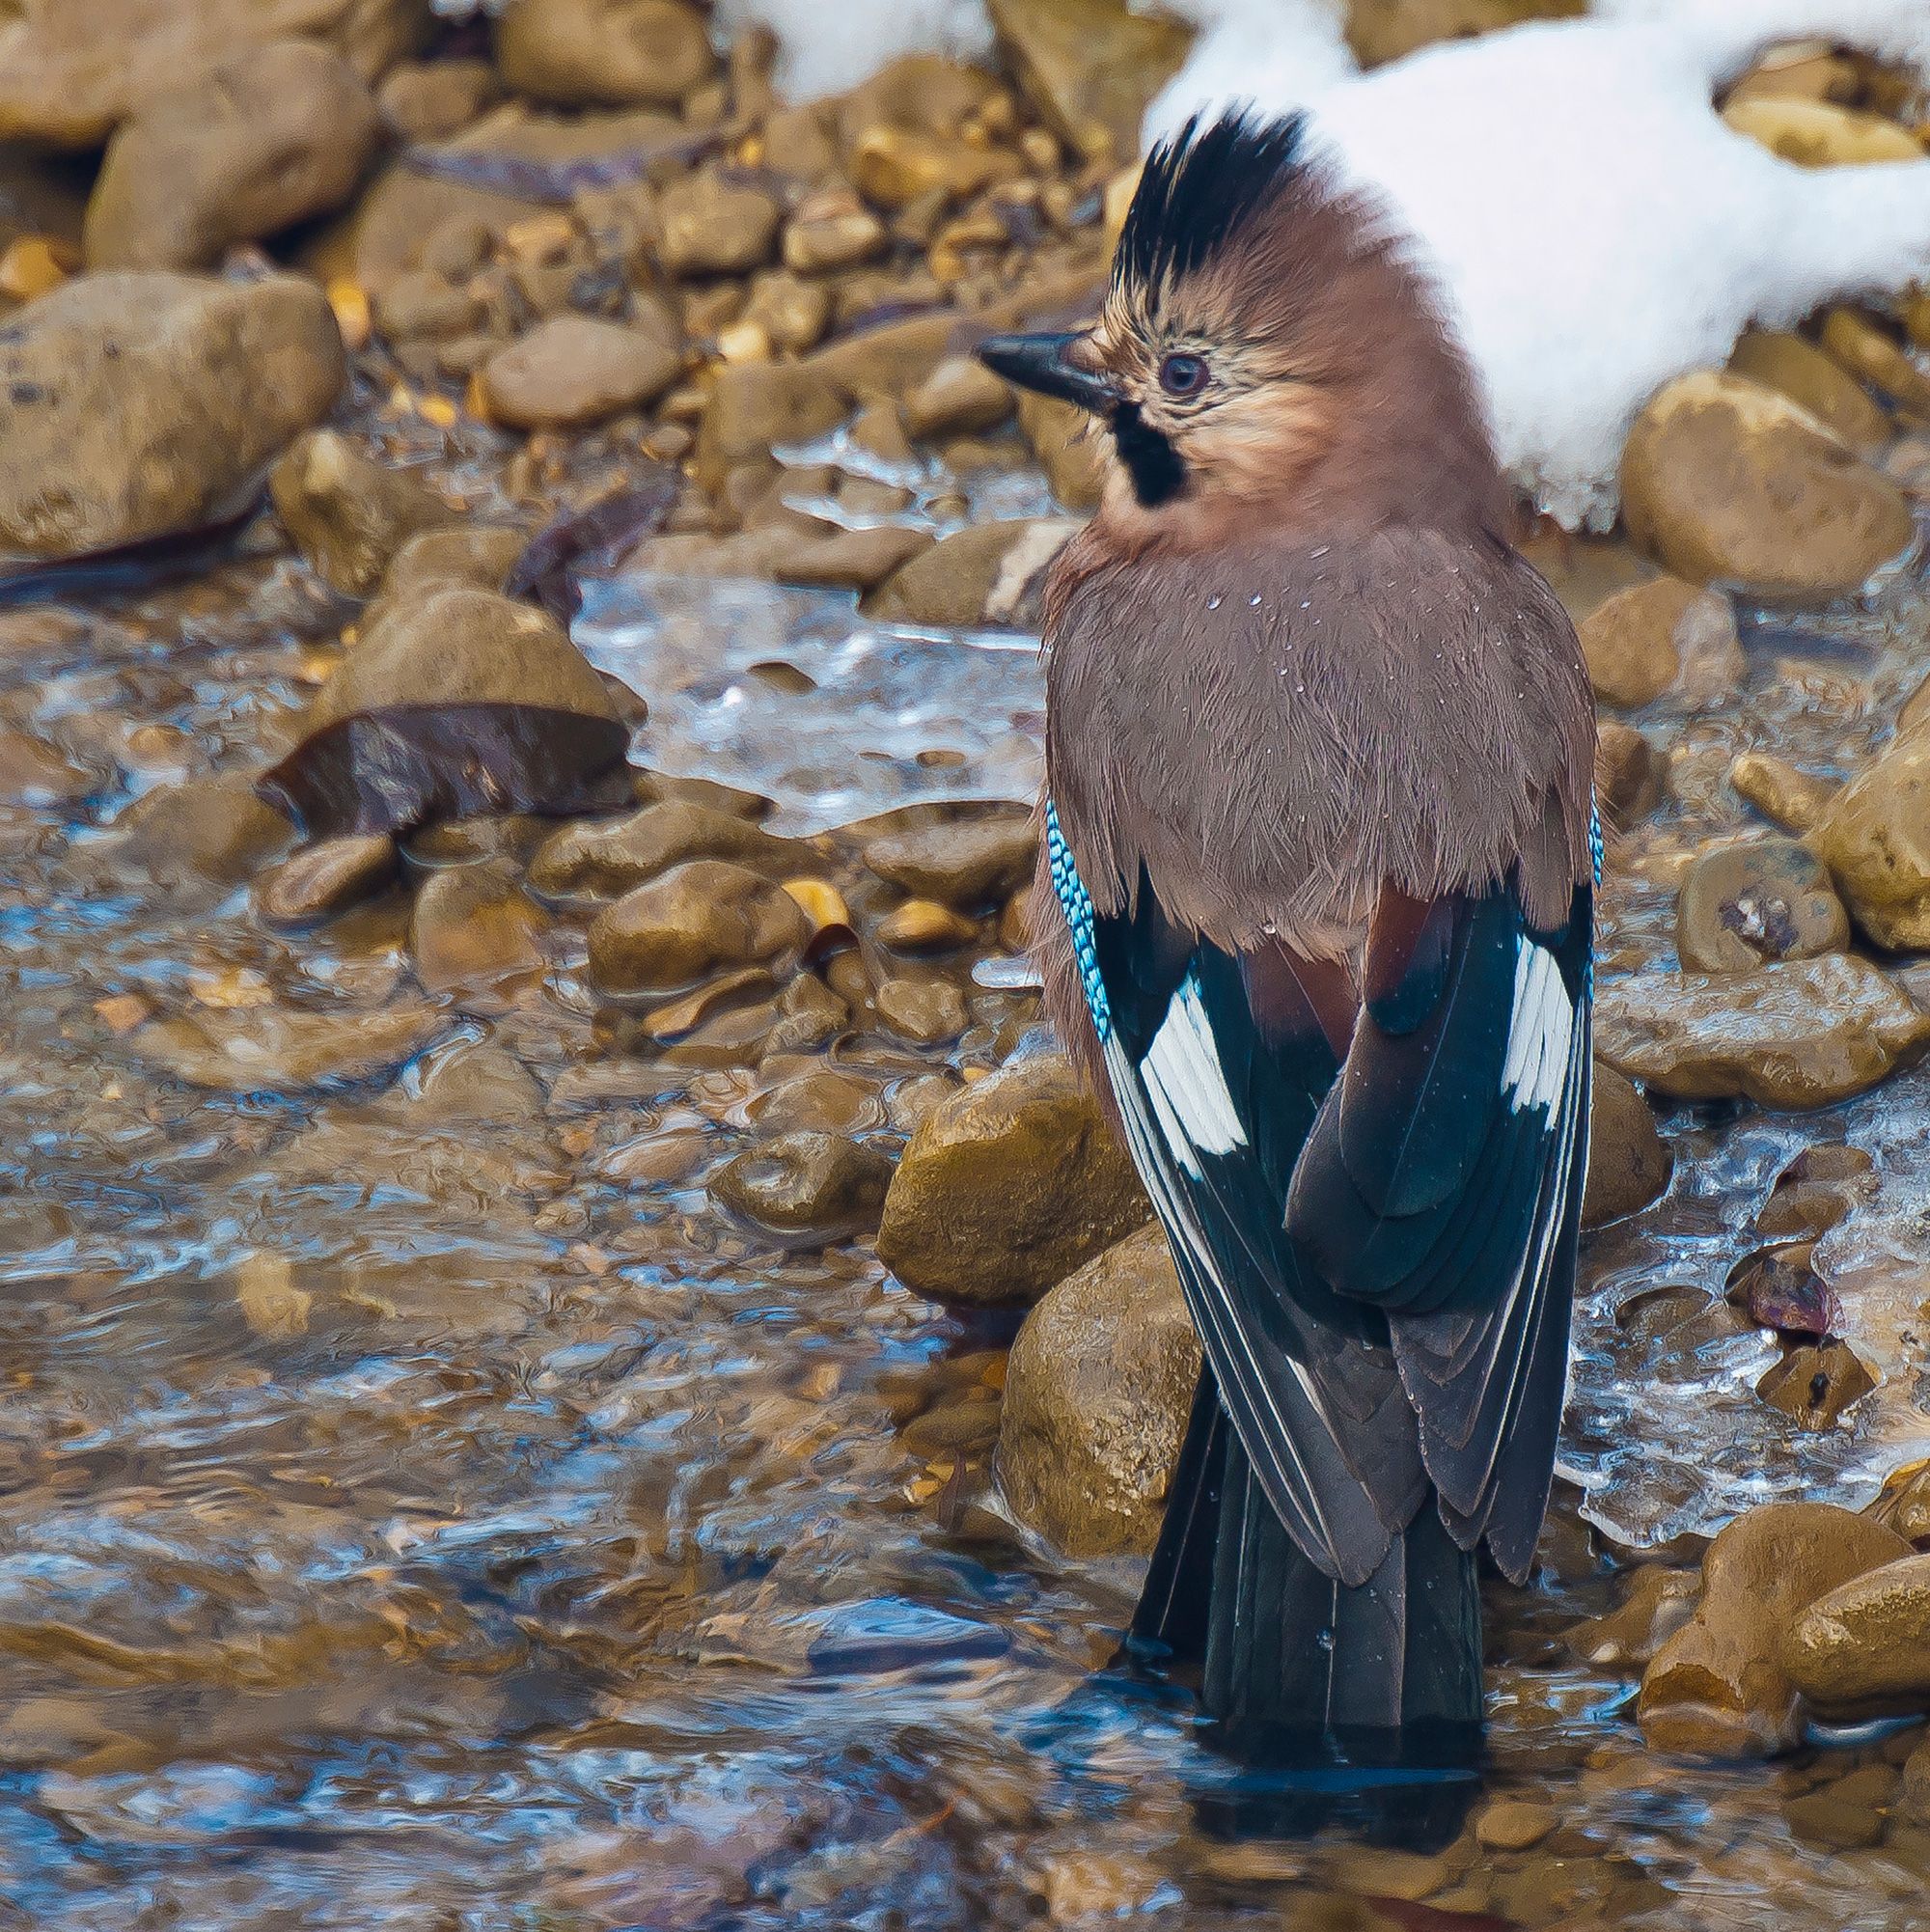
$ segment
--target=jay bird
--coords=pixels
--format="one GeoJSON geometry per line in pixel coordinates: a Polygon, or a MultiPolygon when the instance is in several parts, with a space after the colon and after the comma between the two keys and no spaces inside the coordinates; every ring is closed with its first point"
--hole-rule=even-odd
{"type": "Polygon", "coordinates": [[[1589,1107],[1592,899],[1599,873],[1590,684],[1564,607],[1508,540],[1514,515],[1469,373],[1420,274],[1375,207],[1310,157],[1301,121],[1238,114],[1190,124],[1147,158],[1096,321],[1076,333],[993,337],[978,353],[1006,379],[1089,409],[1110,440],[1101,506],[1056,564],[1046,595],[1047,719],[1037,949],[1053,1014],[1109,1099],[1169,1239],[1205,1362],[1132,1637],[1199,1678],[1201,1705],[1227,1748],[1253,1763],[1463,1769],[1479,1750],[1482,1710],[1477,1550],[1518,1582],[1530,1566],[1548,1498],[1561,1403],[1589,1107]]]}

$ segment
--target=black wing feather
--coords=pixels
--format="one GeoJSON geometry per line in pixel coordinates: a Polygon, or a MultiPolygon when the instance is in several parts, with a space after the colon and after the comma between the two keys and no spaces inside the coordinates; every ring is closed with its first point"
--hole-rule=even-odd
{"type": "Polygon", "coordinates": [[[1369,941],[1368,998],[1340,1062],[1309,993],[1294,1011],[1292,969],[1280,954],[1229,953],[1169,921],[1145,877],[1129,910],[1093,922],[1093,955],[1109,1007],[1105,1060],[1135,1160],[1167,1228],[1214,1382],[1269,1502],[1302,1551],[1328,1575],[1357,1586],[1372,1574],[1433,1483],[1447,1526],[1464,1549],[1483,1536],[1510,1571],[1529,1561],[1545,1503],[1564,1381],[1568,1311],[1586,1119],[1589,893],[1582,890],[1560,933],[1533,932],[1508,888],[1415,906],[1394,971],[1379,973],[1369,941]]]}
{"type": "Polygon", "coordinates": [[[1212,1375],[1270,1503],[1304,1553],[1329,1575],[1355,1586],[1369,1578],[1426,1490],[1413,1422],[1381,1319],[1371,1311],[1338,1302],[1306,1272],[1283,1233],[1283,1204],[1299,1149],[1338,1067],[1318,1026],[1268,1027],[1254,1013],[1246,962],[1171,925],[1144,882],[1131,913],[1095,922],[1095,952],[1112,1016],[1105,1059],[1134,1158],[1167,1229],[1212,1375]],[[1175,1154],[1172,1107],[1163,1118],[1145,1072],[1147,1059],[1184,986],[1198,1002],[1200,1030],[1242,1140],[1223,1152],[1190,1148],[1191,1169],[1175,1154]]]}
{"type": "Polygon", "coordinates": [[[1582,889],[1558,933],[1530,928],[1511,893],[1497,892],[1455,907],[1453,956],[1435,1010],[1397,1033],[1382,1025],[1372,1004],[1362,1017],[1342,1078],[1309,1137],[1288,1200],[1287,1230],[1330,1287],[1387,1310],[1392,1348],[1420,1423],[1421,1454],[1450,1531],[1464,1548],[1485,1536],[1503,1569],[1518,1577],[1530,1561],[1547,1497],[1562,1400],[1588,1108],[1591,893],[1582,889]],[[1436,1201],[1440,1176],[1459,1169],[1456,1190],[1436,1201]],[[1378,1135],[1372,1114],[1378,1099],[1392,1117],[1378,1135]],[[1460,1158],[1438,1145],[1443,1136],[1459,1136],[1460,1158]],[[1508,1014],[1498,1042],[1493,1015],[1508,1014]],[[1399,1203],[1430,1203],[1403,1214],[1399,1203]]]}

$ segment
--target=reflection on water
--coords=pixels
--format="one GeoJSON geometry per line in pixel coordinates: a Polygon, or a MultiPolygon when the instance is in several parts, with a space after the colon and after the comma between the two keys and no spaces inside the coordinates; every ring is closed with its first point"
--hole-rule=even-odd
{"type": "MultiPolygon", "coordinates": [[[[0,814],[5,1190],[0,1226],[0,1895],[22,1922],[79,1927],[974,1927],[1127,1921],[1153,1925],[1900,1927],[1918,1907],[1930,1839],[1899,1816],[1881,1844],[1825,1850],[1792,1836],[1785,1805],[1843,1771],[1893,1795],[1904,1737],[1733,1773],[1686,1768],[1647,1754],[1627,1721],[1627,1681],[1574,1657],[1561,1633],[1617,1600],[1612,1563],[1562,1491],[1533,1587],[1490,1600],[1497,1786],[1526,1807],[1502,1843],[1464,1838],[1442,1854],[1227,1841],[1203,1827],[1226,1769],[1194,1745],[1183,1701],[1102,1675],[1135,1586],[1130,1570],[1057,1563],[1002,1517],[985,1477],[1009,1327],[976,1326],[905,1294],[860,1246],[785,1256],[743,1239],[706,1206],[703,1173],[740,1144],[760,1093],[814,1064],[617,1059],[598,1042],[576,924],[546,931],[544,966],[482,1007],[427,1008],[385,1044],[370,1015],[414,1012],[401,893],[300,938],[265,930],[237,885],[154,886],[99,827],[147,787],[273,756],[340,615],[279,563],[241,560],[198,584],[83,611],[5,613],[5,719],[57,736],[94,786],[0,814]],[[268,1011],[314,1015],[320,1030],[243,1069],[191,1086],[144,1026],[160,1011],[278,1040],[268,1011]]],[[[1922,1074],[1818,1120],[1681,1110],[1671,1197],[1591,1243],[1566,1464],[1590,1520],[1636,1543],[1662,1543],[1768,1493],[1859,1500],[1921,1436],[1911,1366],[1922,1252],[1922,1074]],[[1639,1287],[1721,1287],[1773,1176],[1808,1139],[1841,1134],[1876,1155],[1880,1184],[1818,1253],[1884,1389],[1840,1431],[1806,1435],[1748,1393],[1767,1355],[1754,1330],[1671,1354],[1613,1312],[1639,1287]]],[[[1737,815],[1718,781],[1733,749],[1757,743],[1824,769],[1868,743],[1924,658],[1924,603],[1899,589],[1885,611],[1830,627],[1824,649],[1778,632],[1752,650],[1747,704],[1670,725],[1675,790],[1697,804],[1634,840],[1607,894],[1611,971],[1666,956],[1678,857],[1737,815]]],[[[873,1092],[860,1124],[889,1148],[931,1057],[857,1041],[839,1069],[873,1092]]],[[[1027,992],[986,973],[952,1061],[985,1065],[1031,1014],[1027,992]]],[[[759,592],[762,623],[800,608],[759,592]]]]}

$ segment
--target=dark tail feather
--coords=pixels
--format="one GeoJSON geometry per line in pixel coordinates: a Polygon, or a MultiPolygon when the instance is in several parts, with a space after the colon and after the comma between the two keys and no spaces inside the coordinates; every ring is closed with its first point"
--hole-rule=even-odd
{"type": "Polygon", "coordinates": [[[1221,1750],[1256,1773],[1217,1821],[1223,1829],[1298,1834],[1337,1820],[1406,1842],[1453,1835],[1472,1797],[1480,1754],[1482,1705],[1479,1605],[1475,1557],[1455,1547],[1430,1496],[1372,1578],[1357,1589],[1336,1585],[1301,1554],[1268,1503],[1206,1374],[1202,1373],[1158,1546],[1132,1630],[1135,1649],[1200,1677],[1200,1703],[1221,1750]]]}

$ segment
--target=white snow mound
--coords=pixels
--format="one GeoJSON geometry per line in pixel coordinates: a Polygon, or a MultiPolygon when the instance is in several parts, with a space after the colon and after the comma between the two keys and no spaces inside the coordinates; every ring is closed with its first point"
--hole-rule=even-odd
{"type": "Polygon", "coordinates": [[[1257,26],[1265,0],[1224,0],[1187,66],[1148,114],[1148,134],[1167,131],[1202,104],[1251,99],[1270,109],[1304,103],[1343,175],[1379,190],[1437,278],[1444,303],[1484,380],[1497,444],[1513,478],[1563,524],[1605,526],[1615,513],[1618,456],[1630,421],[1649,395],[1676,373],[1723,362],[1750,320],[1786,326],[1831,297],[1893,291],[1930,273],[1930,161],[1810,171],[1793,166],[1729,129],[1712,110],[1711,94],[1777,41],[1824,34],[1920,67],[1930,66],[1930,6],[1923,0],[1600,0],[1588,19],[1536,24],[1432,47],[1372,72],[1330,79],[1333,45],[1297,33],[1269,53],[1257,26]]]}

